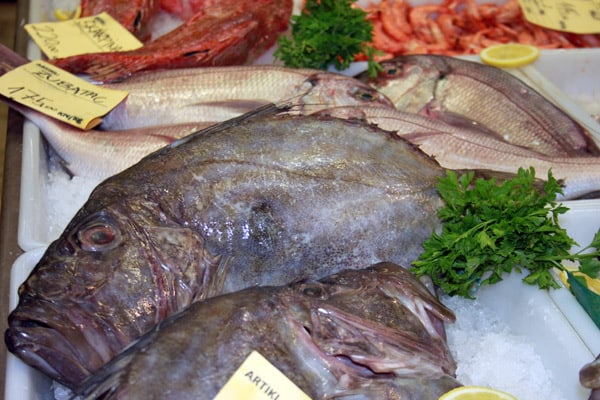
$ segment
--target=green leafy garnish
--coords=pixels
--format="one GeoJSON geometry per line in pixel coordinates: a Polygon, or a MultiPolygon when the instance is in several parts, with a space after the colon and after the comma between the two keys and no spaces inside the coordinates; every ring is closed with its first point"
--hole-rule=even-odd
{"type": "Polygon", "coordinates": [[[371,76],[375,75],[377,70],[381,68],[373,59],[375,49],[368,45],[372,39],[373,24],[365,18],[367,13],[359,8],[351,6],[355,0],[307,0],[303,13],[291,17],[292,38],[283,36],[278,39],[278,48],[273,55],[283,61],[287,67],[325,69],[332,65],[339,70],[347,69],[357,54],[364,53],[368,60],[368,69],[371,76]]]}
{"type": "Polygon", "coordinates": [[[600,250],[600,228],[596,233],[591,243],[576,253],[578,257],[579,264],[579,271],[591,277],[591,278],[598,279],[600,274],[600,260],[598,256],[598,250],[600,250]],[[585,252],[591,249],[595,249],[596,252],[585,252]]]}
{"type": "MultiPolygon", "coordinates": [[[[446,205],[438,213],[443,224],[441,234],[434,233],[424,244],[424,251],[410,268],[418,276],[429,275],[437,286],[450,295],[458,295],[473,299],[475,291],[482,285],[492,284],[502,280],[502,274],[524,268],[529,274],[523,279],[527,284],[536,285],[543,289],[560,287],[551,273],[552,268],[564,269],[561,262],[565,260],[579,261],[584,268],[593,269],[598,267],[598,252],[570,254],[569,250],[576,243],[558,223],[558,216],[569,209],[556,201],[557,194],[563,193],[560,185],[550,172],[541,190],[535,185],[535,172],[532,167],[528,170],[521,168],[515,177],[500,184],[494,179],[475,178],[472,171],[459,177],[455,171],[447,171],[446,176],[440,179],[437,188],[446,205]]],[[[600,242],[600,229],[589,247],[599,248],[600,242]]]]}

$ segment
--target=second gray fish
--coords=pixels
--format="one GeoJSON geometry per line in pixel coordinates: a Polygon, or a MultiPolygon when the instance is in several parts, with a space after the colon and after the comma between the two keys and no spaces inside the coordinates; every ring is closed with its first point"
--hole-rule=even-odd
{"type": "MultiPolygon", "coordinates": [[[[256,287],[195,303],[180,313],[166,320],[87,380],[81,388],[84,399],[213,399],[251,352],[257,351],[312,399],[437,400],[441,394],[460,385],[455,379],[455,364],[447,345],[442,323],[455,321],[453,313],[442,304],[407,270],[397,264],[381,263],[363,270],[346,270],[319,280],[305,280],[284,286],[256,287]]],[[[264,398],[285,398],[284,386],[273,385],[272,375],[265,375],[250,366],[242,369],[241,374],[271,395],[264,398]]]]}

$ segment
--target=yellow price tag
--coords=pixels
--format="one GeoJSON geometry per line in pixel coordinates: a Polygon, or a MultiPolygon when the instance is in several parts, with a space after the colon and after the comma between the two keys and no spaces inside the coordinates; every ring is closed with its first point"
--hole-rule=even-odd
{"type": "Polygon", "coordinates": [[[46,56],[51,59],[87,53],[134,50],[144,45],[139,40],[107,13],[104,12],[95,16],[56,22],[45,22],[25,25],[24,28],[46,56]]]}
{"type": "Polygon", "coordinates": [[[101,123],[101,118],[115,107],[127,96],[128,92],[124,91],[104,88],[90,83],[74,75],[43,61],[37,60],[20,66],[0,76],[0,94],[33,109],[82,129],[88,130],[101,123]]]}
{"type": "Polygon", "coordinates": [[[600,33],[600,0],[519,0],[524,16],[530,22],[551,29],[580,34],[587,34],[600,33]]]}
{"type": "Polygon", "coordinates": [[[311,399],[280,371],[258,352],[253,351],[236,371],[213,400],[270,400],[277,399],[300,400],[309,400],[311,399]]]}

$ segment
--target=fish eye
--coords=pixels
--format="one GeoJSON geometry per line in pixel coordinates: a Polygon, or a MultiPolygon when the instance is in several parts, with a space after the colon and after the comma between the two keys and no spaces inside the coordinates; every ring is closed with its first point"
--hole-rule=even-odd
{"type": "Polygon", "coordinates": [[[110,250],[116,247],[121,242],[121,234],[119,229],[112,223],[110,221],[100,220],[101,221],[96,221],[84,226],[78,231],[77,236],[78,242],[83,250],[90,251],[101,251],[110,250]]]}
{"type": "Polygon", "coordinates": [[[303,82],[310,84],[309,85],[312,87],[316,87],[319,82],[319,77],[314,75],[309,77],[303,82]]]}
{"type": "Polygon", "coordinates": [[[143,16],[141,12],[138,12],[136,15],[133,25],[135,30],[139,30],[141,27],[142,21],[141,23],[142,19],[143,16]]]}
{"type": "Polygon", "coordinates": [[[374,100],[374,97],[372,93],[364,92],[365,93],[361,93],[360,96],[361,99],[369,101],[374,100]]]}
{"type": "Polygon", "coordinates": [[[360,90],[352,94],[355,96],[355,97],[363,101],[372,101],[376,100],[376,96],[374,91],[366,90],[360,90]]]}
{"type": "Polygon", "coordinates": [[[307,296],[309,297],[318,298],[324,298],[328,295],[327,294],[320,286],[307,286],[303,288],[302,293],[307,296]]]}

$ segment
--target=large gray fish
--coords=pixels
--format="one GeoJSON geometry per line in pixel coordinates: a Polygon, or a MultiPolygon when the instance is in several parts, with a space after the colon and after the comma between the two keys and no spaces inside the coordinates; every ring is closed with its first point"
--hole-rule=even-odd
{"type": "Polygon", "coordinates": [[[408,265],[422,252],[422,243],[439,224],[436,213],[443,203],[436,192],[437,178],[444,175],[438,164],[400,137],[360,122],[322,116],[267,116],[259,114],[225,122],[185,138],[141,160],[138,164],[100,184],[57,241],[53,242],[19,291],[19,304],[11,314],[5,338],[10,351],[53,378],[72,387],[161,320],[197,300],[251,286],[284,284],[300,277],[322,277],[344,268],[360,268],[382,260],[408,265]]]}
{"type": "Polygon", "coordinates": [[[383,69],[376,78],[370,78],[365,73],[360,77],[391,99],[399,110],[432,116],[460,126],[477,125],[507,142],[525,147],[550,156],[578,156],[590,154],[599,155],[600,151],[589,135],[570,117],[536,91],[506,71],[480,63],[439,55],[406,55],[382,63],[383,69]]]}
{"type": "MultiPolygon", "coordinates": [[[[128,98],[103,118],[103,123],[100,128],[85,132],[0,96],[0,99],[23,114],[38,127],[71,174],[102,180],[134,164],[144,156],[180,138],[209,125],[226,120],[270,103],[293,103],[297,114],[308,114],[327,107],[348,105],[359,106],[377,105],[385,107],[393,107],[392,103],[374,89],[355,79],[343,75],[314,70],[286,68],[264,65],[232,67],[183,69],[175,71],[162,71],[142,73],[133,77],[123,84],[105,86],[128,91],[128,98]]],[[[26,62],[25,58],[0,44],[0,75],[26,62]]]]}
{"type": "Polygon", "coordinates": [[[322,111],[322,113],[343,118],[356,118],[363,119],[381,128],[395,133],[409,141],[436,160],[445,169],[492,171],[502,174],[516,174],[519,168],[535,167],[537,179],[546,179],[550,170],[555,178],[561,182],[563,193],[561,199],[574,199],[586,197],[597,197],[600,193],[600,156],[553,156],[539,153],[527,148],[512,144],[491,135],[475,126],[458,127],[438,119],[387,108],[364,107],[359,109],[354,107],[338,107],[322,111]]]}
{"type": "MultiPolygon", "coordinates": [[[[395,264],[381,263],[363,270],[346,270],[319,280],[305,280],[278,287],[255,287],[195,303],[180,313],[165,320],[85,382],[80,390],[84,399],[148,399],[152,398],[213,399],[246,358],[256,350],[312,399],[370,399],[437,400],[441,394],[460,385],[455,379],[455,364],[446,343],[442,322],[454,322],[454,314],[443,305],[407,270],[395,264]]],[[[267,376],[260,375],[271,391],[285,397],[267,376]]]]}

